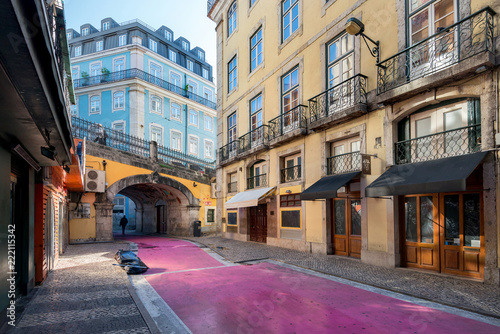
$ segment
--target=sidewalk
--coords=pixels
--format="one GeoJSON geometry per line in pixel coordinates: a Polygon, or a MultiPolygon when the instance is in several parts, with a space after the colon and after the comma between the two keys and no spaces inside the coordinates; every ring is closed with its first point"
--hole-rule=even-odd
{"type": "Polygon", "coordinates": [[[251,242],[244,242],[218,237],[209,236],[196,238],[192,237],[186,238],[206,246],[232,262],[245,262],[260,259],[271,259],[313,270],[358,282],[424,299],[470,311],[500,318],[500,287],[469,280],[402,268],[386,268],[365,264],[358,260],[338,256],[313,254],[251,242]]]}
{"type": "Polygon", "coordinates": [[[111,266],[115,262],[114,255],[119,248],[129,249],[128,243],[120,241],[113,243],[74,245],[70,245],[60,258],[58,264],[54,270],[50,272],[45,282],[36,291],[33,299],[29,301],[20,319],[16,320],[16,326],[12,333],[69,333],[73,334],[84,333],[131,333],[135,334],[151,333],[128,288],[130,284],[126,273],[119,266],[111,266]]]}

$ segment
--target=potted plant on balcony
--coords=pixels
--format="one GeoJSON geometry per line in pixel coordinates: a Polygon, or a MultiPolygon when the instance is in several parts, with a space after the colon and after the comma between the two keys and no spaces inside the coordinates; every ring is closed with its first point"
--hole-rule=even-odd
{"type": "Polygon", "coordinates": [[[102,77],[102,81],[106,82],[110,80],[110,71],[106,68],[105,67],[101,69],[102,77]]]}
{"type": "Polygon", "coordinates": [[[81,82],[81,86],[88,86],[89,80],[89,74],[86,72],[81,72],[81,76],[82,78],[81,82]]]}

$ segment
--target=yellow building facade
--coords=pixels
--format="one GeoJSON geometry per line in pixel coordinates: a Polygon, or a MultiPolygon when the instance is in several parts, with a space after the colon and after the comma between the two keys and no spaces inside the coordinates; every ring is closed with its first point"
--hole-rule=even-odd
{"type": "Polygon", "coordinates": [[[495,134],[498,130],[497,14],[500,4],[477,0],[422,0],[370,1],[329,0],[243,1],[217,0],[208,2],[208,16],[217,24],[218,108],[217,216],[225,237],[245,241],[253,241],[310,252],[355,257],[364,262],[390,267],[404,266],[469,277],[498,284],[499,253],[496,192],[497,171],[495,134]]]}

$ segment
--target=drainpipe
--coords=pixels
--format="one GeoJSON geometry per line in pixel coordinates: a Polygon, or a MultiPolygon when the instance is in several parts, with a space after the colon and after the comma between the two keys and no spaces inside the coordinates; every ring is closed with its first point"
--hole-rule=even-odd
{"type": "Polygon", "coordinates": [[[184,149],[180,151],[184,151],[184,153],[187,153],[188,151],[188,131],[188,110],[187,105],[184,105],[185,119],[185,131],[184,140],[185,142],[184,149]]]}

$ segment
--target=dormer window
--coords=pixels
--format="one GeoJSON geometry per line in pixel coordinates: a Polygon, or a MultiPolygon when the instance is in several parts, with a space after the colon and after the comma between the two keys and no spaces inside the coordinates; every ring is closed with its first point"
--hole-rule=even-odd
{"type": "Polygon", "coordinates": [[[87,36],[89,33],[89,28],[83,28],[81,32],[82,37],[83,36],[87,36]]]}
{"type": "Polygon", "coordinates": [[[204,53],[202,51],[198,51],[198,55],[199,59],[204,60],[204,53]]]}
{"type": "Polygon", "coordinates": [[[165,31],[165,37],[168,41],[172,41],[172,33],[170,31],[166,30],[165,31]]]}
{"type": "Polygon", "coordinates": [[[188,43],[187,43],[184,41],[182,41],[182,48],[187,51],[189,48],[188,43]]]}
{"type": "Polygon", "coordinates": [[[111,29],[110,28],[110,22],[108,21],[109,22],[104,22],[103,25],[102,29],[103,31],[111,29]]]}
{"type": "Polygon", "coordinates": [[[71,40],[72,36],[72,33],[67,33],[67,40],[71,40]]]}

